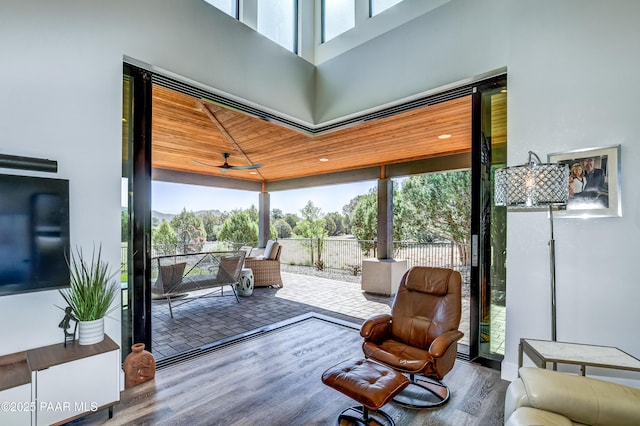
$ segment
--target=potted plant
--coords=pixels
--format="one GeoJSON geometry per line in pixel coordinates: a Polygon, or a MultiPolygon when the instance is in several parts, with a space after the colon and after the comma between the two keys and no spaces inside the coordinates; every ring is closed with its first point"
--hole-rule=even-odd
{"type": "Polygon", "coordinates": [[[111,307],[118,294],[119,287],[114,279],[115,273],[111,272],[108,262],[104,261],[101,256],[101,247],[96,252],[95,246],[90,260],[85,257],[81,249],[77,248],[75,254],[72,252],[69,264],[70,274],[70,288],[61,289],[60,294],[72,310],[73,314],[78,321],[79,345],[88,345],[101,342],[104,338],[104,317],[118,306],[111,307]]]}

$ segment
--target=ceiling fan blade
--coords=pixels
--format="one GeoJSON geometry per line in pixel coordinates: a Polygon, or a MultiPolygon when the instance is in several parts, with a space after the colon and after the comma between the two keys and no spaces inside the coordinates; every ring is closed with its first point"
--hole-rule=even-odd
{"type": "Polygon", "coordinates": [[[265,165],[261,164],[254,164],[256,165],[238,166],[230,166],[227,168],[234,170],[245,170],[258,169],[263,167],[265,165]]]}
{"type": "Polygon", "coordinates": [[[209,164],[193,159],[192,158],[192,162],[196,164],[203,165],[201,166],[214,167],[219,167],[209,164]]]}
{"type": "Polygon", "coordinates": [[[262,168],[265,165],[260,164],[241,166],[235,166],[229,165],[227,161],[230,156],[231,155],[227,153],[223,153],[223,157],[225,160],[224,164],[220,165],[213,165],[196,160],[192,158],[192,162],[201,165],[209,167],[215,167],[220,168],[222,173],[224,173],[228,170],[249,170],[262,168]]]}

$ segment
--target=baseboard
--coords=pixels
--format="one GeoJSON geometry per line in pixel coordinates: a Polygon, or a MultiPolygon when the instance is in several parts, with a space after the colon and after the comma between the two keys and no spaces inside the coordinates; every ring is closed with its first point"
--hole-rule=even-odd
{"type": "Polygon", "coordinates": [[[501,379],[508,381],[512,381],[518,378],[518,365],[515,363],[507,362],[503,360],[501,367],[501,379]]]}

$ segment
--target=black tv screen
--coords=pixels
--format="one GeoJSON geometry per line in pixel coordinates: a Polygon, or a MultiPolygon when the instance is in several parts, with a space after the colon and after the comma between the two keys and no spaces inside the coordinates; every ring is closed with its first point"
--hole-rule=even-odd
{"type": "Polygon", "coordinates": [[[69,270],[66,259],[69,252],[69,180],[23,176],[0,175],[0,296],[12,294],[45,290],[69,286],[69,270]]]}

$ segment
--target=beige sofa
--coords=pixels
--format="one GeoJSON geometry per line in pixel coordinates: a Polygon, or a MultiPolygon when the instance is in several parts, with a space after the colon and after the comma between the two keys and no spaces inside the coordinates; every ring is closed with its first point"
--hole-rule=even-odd
{"type": "Polygon", "coordinates": [[[610,382],[533,367],[524,367],[519,369],[520,377],[509,385],[505,399],[505,426],[533,425],[621,425],[640,426],[640,389],[633,388],[610,382]]]}

